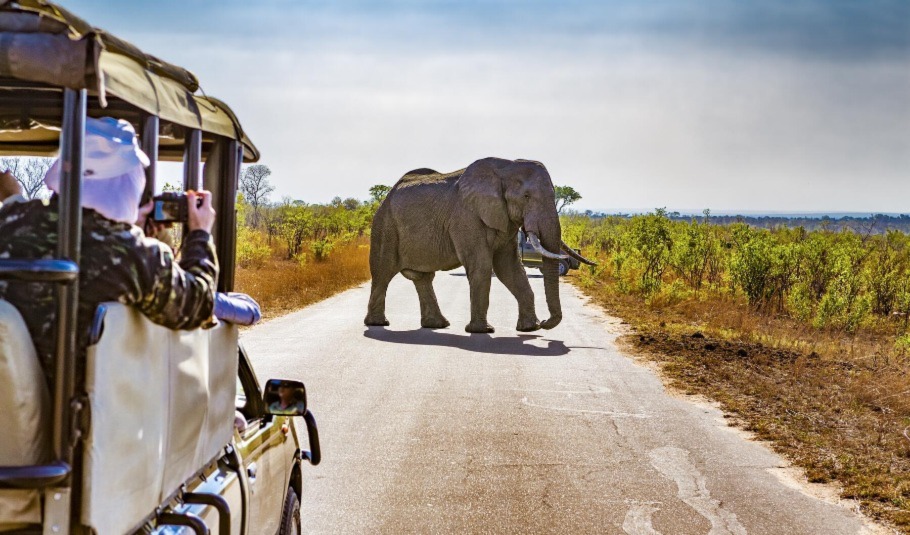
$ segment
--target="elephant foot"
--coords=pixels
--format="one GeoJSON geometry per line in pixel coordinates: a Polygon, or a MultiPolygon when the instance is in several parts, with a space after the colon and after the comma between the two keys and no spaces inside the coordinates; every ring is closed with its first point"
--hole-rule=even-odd
{"type": "Polygon", "coordinates": [[[473,321],[465,327],[465,331],[469,333],[492,333],[496,331],[489,323],[485,322],[475,322],[473,321]]]}
{"type": "Polygon", "coordinates": [[[450,322],[443,317],[437,317],[433,318],[423,318],[421,321],[421,327],[429,329],[442,329],[446,328],[450,326],[450,322]]]}
{"type": "Polygon", "coordinates": [[[541,329],[541,323],[536,319],[529,321],[525,321],[519,320],[517,325],[516,330],[520,332],[532,332],[541,329]]]}
{"type": "Polygon", "coordinates": [[[389,326],[390,322],[384,317],[376,318],[372,318],[367,316],[364,321],[365,326],[389,326]]]}
{"type": "Polygon", "coordinates": [[[562,317],[558,316],[559,317],[551,317],[540,324],[543,329],[552,329],[556,327],[561,321],[562,317]]]}

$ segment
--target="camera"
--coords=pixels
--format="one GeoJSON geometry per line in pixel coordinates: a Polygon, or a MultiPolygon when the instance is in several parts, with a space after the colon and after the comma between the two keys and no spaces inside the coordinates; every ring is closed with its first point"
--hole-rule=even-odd
{"type": "MultiPolygon", "coordinates": [[[[153,197],[154,205],[151,217],[154,221],[161,223],[186,223],[188,219],[188,199],[185,193],[179,192],[164,192],[161,194],[153,197]]],[[[202,205],[202,198],[197,198],[197,207],[202,205]]]]}

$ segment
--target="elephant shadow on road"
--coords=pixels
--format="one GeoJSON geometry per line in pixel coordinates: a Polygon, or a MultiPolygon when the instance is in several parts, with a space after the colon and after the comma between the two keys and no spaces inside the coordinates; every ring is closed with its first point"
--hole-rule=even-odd
{"type": "Polygon", "coordinates": [[[473,352],[508,355],[537,356],[561,356],[569,353],[570,349],[562,340],[547,340],[538,335],[523,335],[498,337],[487,334],[458,334],[442,332],[426,329],[419,329],[408,331],[394,331],[381,327],[369,327],[364,333],[365,337],[383,342],[414,345],[451,347],[473,352]],[[544,340],[547,344],[544,348],[527,343],[539,339],[544,340]]]}

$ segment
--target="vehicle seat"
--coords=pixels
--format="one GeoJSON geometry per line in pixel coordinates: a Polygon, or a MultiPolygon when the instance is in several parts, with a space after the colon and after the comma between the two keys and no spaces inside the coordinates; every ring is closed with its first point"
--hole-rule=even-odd
{"type": "MultiPolygon", "coordinates": [[[[0,440],[0,466],[25,466],[42,464],[49,461],[51,417],[51,406],[49,390],[33,344],[26,326],[19,312],[8,302],[0,299],[0,386],[0,427],[4,436],[0,440]]],[[[41,524],[41,506],[39,494],[36,490],[0,490],[0,531],[20,529],[25,524],[41,524]]]]}

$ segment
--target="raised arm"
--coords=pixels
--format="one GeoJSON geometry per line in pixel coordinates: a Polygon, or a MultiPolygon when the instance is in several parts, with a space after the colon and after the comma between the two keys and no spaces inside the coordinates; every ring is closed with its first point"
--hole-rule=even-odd
{"type": "Polygon", "coordinates": [[[210,235],[215,213],[211,206],[211,195],[207,192],[188,192],[188,226],[190,230],[183,242],[179,265],[174,260],[173,254],[169,247],[156,240],[143,239],[140,251],[140,272],[138,294],[130,302],[154,322],[173,329],[192,329],[211,324],[213,320],[214,303],[218,272],[218,267],[213,243],[210,235]],[[197,207],[197,199],[202,199],[201,205],[197,207]]]}

